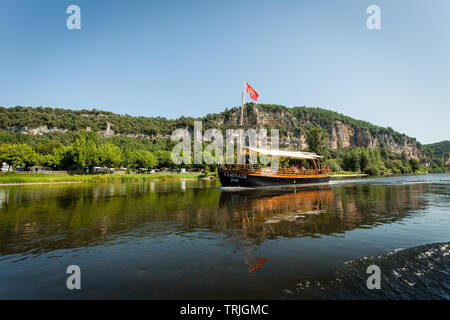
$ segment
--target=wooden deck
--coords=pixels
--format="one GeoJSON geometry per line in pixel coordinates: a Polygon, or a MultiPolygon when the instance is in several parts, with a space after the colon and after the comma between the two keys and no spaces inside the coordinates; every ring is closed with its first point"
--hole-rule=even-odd
{"type": "Polygon", "coordinates": [[[326,168],[312,169],[304,169],[289,167],[283,167],[273,168],[269,166],[263,166],[243,164],[244,165],[222,165],[219,169],[225,170],[229,172],[234,171],[241,174],[264,175],[269,175],[290,177],[307,176],[316,176],[331,175],[331,170],[326,168]]]}

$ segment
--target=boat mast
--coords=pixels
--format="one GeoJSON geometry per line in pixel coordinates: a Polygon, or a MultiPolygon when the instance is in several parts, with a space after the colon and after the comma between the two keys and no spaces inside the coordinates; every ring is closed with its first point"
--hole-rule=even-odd
{"type": "Polygon", "coordinates": [[[244,90],[242,93],[242,106],[241,108],[240,123],[241,128],[243,125],[243,118],[244,108],[245,92],[245,87],[244,90]]]}
{"type": "MultiPolygon", "coordinates": [[[[240,125],[241,129],[239,132],[239,158],[242,154],[242,134],[243,120],[244,108],[245,94],[245,90],[246,86],[244,86],[244,90],[242,93],[242,102],[240,118],[240,125]]],[[[245,160],[244,163],[245,165],[245,160]]],[[[245,145],[245,142],[244,143],[245,145]]]]}

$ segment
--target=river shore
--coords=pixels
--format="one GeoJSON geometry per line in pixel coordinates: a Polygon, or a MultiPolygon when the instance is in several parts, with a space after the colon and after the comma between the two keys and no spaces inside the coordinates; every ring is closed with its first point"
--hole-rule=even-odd
{"type": "MultiPolygon", "coordinates": [[[[117,183],[132,182],[155,181],[171,181],[194,180],[200,179],[203,180],[207,180],[216,179],[217,177],[196,172],[198,173],[164,173],[142,174],[89,174],[85,175],[77,174],[41,174],[19,173],[8,173],[0,174],[0,186],[27,185],[54,184],[94,183],[117,183]]],[[[343,173],[338,172],[338,173],[332,175],[331,179],[351,178],[360,177],[368,177],[368,174],[347,172],[343,173]]],[[[414,174],[427,174],[422,172],[414,174]]]]}
{"type": "Polygon", "coordinates": [[[357,173],[353,174],[334,174],[330,177],[332,178],[336,178],[351,177],[365,177],[370,175],[366,174],[360,174],[357,173]]]}
{"type": "Polygon", "coordinates": [[[205,174],[201,173],[164,173],[142,174],[89,174],[85,175],[55,174],[32,174],[6,173],[0,175],[0,186],[19,185],[50,184],[73,183],[98,183],[107,182],[111,183],[150,181],[163,181],[186,180],[193,180],[205,177],[205,174]]]}

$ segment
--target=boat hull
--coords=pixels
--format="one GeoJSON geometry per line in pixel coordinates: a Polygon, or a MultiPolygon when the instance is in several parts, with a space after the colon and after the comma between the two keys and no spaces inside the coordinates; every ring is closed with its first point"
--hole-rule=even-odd
{"type": "Polygon", "coordinates": [[[330,175],[302,176],[287,176],[263,175],[253,174],[223,170],[219,170],[218,173],[222,187],[242,187],[247,188],[264,187],[287,186],[330,183],[330,175]]]}

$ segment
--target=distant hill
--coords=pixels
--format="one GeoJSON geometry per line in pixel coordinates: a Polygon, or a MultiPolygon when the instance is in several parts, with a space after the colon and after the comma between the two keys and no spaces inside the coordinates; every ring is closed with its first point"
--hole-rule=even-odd
{"type": "MultiPolygon", "coordinates": [[[[120,137],[160,140],[167,139],[176,128],[192,128],[195,120],[201,120],[204,129],[211,128],[225,129],[238,127],[239,121],[239,108],[235,107],[220,113],[209,114],[201,118],[183,117],[173,120],[160,117],[138,117],[127,115],[121,115],[106,111],[96,110],[77,110],[36,107],[18,107],[8,108],[0,107],[0,129],[7,132],[27,133],[28,136],[41,136],[66,142],[74,132],[84,129],[96,131],[105,138],[120,137]]],[[[288,108],[280,105],[270,105],[247,103],[245,110],[245,122],[247,127],[256,127],[275,128],[279,129],[281,138],[280,147],[286,149],[303,149],[307,147],[305,140],[305,131],[312,126],[320,126],[329,132],[329,147],[333,149],[351,147],[380,147],[398,154],[404,153],[411,158],[420,159],[426,156],[427,151],[415,139],[395,131],[391,128],[384,128],[331,111],[319,108],[299,107],[288,108]]]]}
{"type": "Polygon", "coordinates": [[[427,148],[430,149],[433,154],[434,155],[440,157],[450,154],[450,142],[449,140],[445,140],[443,141],[431,144],[424,145],[426,149],[427,148]]]}

